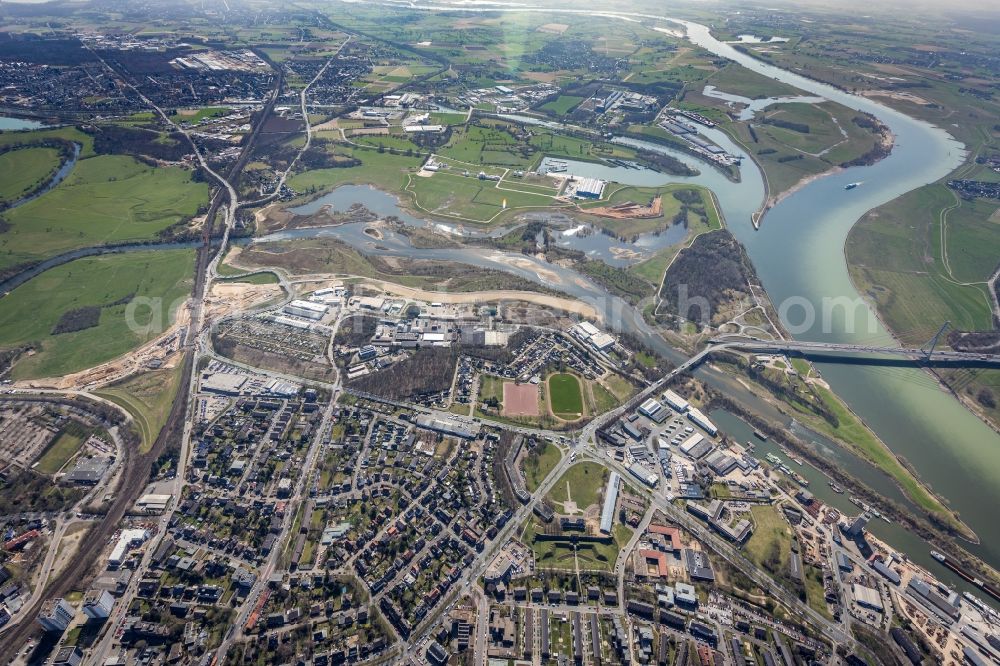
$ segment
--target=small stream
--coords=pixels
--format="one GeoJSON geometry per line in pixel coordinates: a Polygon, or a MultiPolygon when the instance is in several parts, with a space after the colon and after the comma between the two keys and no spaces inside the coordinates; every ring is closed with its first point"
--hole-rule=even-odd
{"type": "Polygon", "coordinates": [[[72,156],[59,167],[53,178],[46,186],[34,193],[12,203],[6,210],[8,211],[30,202],[42,196],[60,184],[74,169],[78,161],[81,148],[80,144],[73,142],[74,151],[72,156]]]}

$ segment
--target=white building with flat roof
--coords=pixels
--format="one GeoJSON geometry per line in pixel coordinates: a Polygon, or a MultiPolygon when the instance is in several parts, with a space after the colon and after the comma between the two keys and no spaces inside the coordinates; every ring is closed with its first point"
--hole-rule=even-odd
{"type": "Polygon", "coordinates": [[[718,431],[717,427],[699,410],[692,407],[687,414],[689,420],[706,431],[713,436],[717,435],[718,431]]]}
{"type": "Polygon", "coordinates": [[[283,308],[283,313],[308,319],[319,320],[326,314],[329,306],[316,302],[297,299],[292,301],[283,308]]]}
{"type": "Polygon", "coordinates": [[[649,398],[639,406],[638,411],[651,419],[655,419],[657,414],[662,410],[662,406],[659,402],[652,398],[649,398]]]}
{"type": "Polygon", "coordinates": [[[112,550],[108,560],[109,566],[114,567],[120,566],[127,556],[130,550],[141,545],[149,538],[149,532],[145,529],[137,528],[123,530],[115,546],[112,550]]]}
{"type": "Polygon", "coordinates": [[[664,399],[671,408],[678,412],[686,412],[690,407],[690,403],[676,393],[671,390],[666,390],[663,394],[664,399]]]}
{"type": "Polygon", "coordinates": [[[619,491],[620,479],[620,475],[616,472],[612,471],[609,477],[602,509],[600,527],[600,532],[604,534],[610,534],[614,523],[616,505],[619,491]]]}
{"type": "Polygon", "coordinates": [[[599,329],[588,321],[582,321],[575,325],[572,330],[579,338],[585,341],[600,333],[599,329]]]}
{"type": "Polygon", "coordinates": [[[248,379],[247,376],[233,373],[210,373],[203,376],[201,383],[201,390],[207,392],[225,395],[235,396],[240,394],[248,379]]]}
{"type": "Polygon", "coordinates": [[[600,351],[605,351],[614,345],[615,341],[615,338],[609,334],[604,332],[599,332],[592,336],[589,341],[593,347],[600,351]]]}

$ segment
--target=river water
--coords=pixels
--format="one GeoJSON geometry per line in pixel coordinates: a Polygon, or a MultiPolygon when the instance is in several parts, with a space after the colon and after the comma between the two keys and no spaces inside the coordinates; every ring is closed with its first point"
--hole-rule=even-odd
{"type": "MultiPolygon", "coordinates": [[[[853,168],[812,182],[770,209],[759,232],[753,229],[749,217],[763,202],[764,190],[759,170],[745,158],[741,183],[733,183],[713,169],[699,165],[702,174],[690,180],[715,190],[730,230],[744,244],[769,295],[783,313],[796,338],[834,342],[894,344],[893,339],[872,314],[848,276],[843,250],[848,231],[864,213],[909,191],[943,177],[963,161],[965,148],[944,131],[877,103],[760,62],[711,37],[707,27],[685,22],[692,43],[810,94],[876,115],[897,137],[891,156],[872,166],[853,168]],[[805,307],[822,316],[812,322],[802,320],[805,307]],[[844,190],[849,182],[862,182],[859,188],[844,190]]],[[[993,510],[1000,502],[1000,437],[920,370],[820,363],[818,367],[832,387],[895,453],[907,459],[927,484],[944,497],[983,541],[969,548],[994,566],[1000,566],[1000,544],[993,510]]],[[[560,279],[595,295],[594,284],[559,270],[560,279]]],[[[705,133],[731,153],[744,154],[720,131],[705,133]]],[[[482,251],[460,250],[442,258],[483,261],[482,251]]],[[[615,169],[613,179],[624,182],[639,177],[635,170],[615,169]]],[[[623,328],[643,328],[627,310],[623,328]]],[[[366,236],[362,243],[373,245],[366,236]]]]}
{"type": "MultiPolygon", "coordinates": [[[[663,182],[694,182],[711,188],[716,194],[729,229],[744,244],[763,283],[776,306],[792,305],[785,320],[800,340],[894,344],[886,330],[874,319],[849,278],[843,253],[845,239],[852,225],[867,211],[948,173],[962,162],[965,150],[945,132],[864,98],[854,96],[756,60],[711,37],[707,27],[685,22],[691,42],[759,73],[787,83],[807,93],[877,115],[897,136],[892,155],[871,167],[857,167],[814,181],[769,210],[760,231],[754,231],[749,218],[765,199],[762,177],[751,160],[744,159],[739,184],[683,153],[626,138],[616,139],[622,143],[666,152],[700,169],[701,175],[686,179],[656,174],[663,182]],[[829,307],[830,317],[802,323],[804,307],[821,314],[830,303],[851,303],[853,308],[829,307]],[[862,186],[846,192],[845,184],[860,181],[862,186]]],[[[993,511],[1000,503],[1000,437],[952,397],[940,390],[927,374],[915,369],[818,364],[823,376],[893,451],[907,459],[930,486],[943,495],[983,541],[969,548],[994,566],[1000,566],[1000,543],[993,511]]],[[[482,249],[417,249],[403,236],[390,231],[379,242],[363,233],[363,223],[323,229],[303,229],[273,234],[257,242],[330,235],[368,253],[454,261],[507,271],[556,288],[597,307],[611,327],[638,334],[672,361],[681,358],[628,306],[576,272],[529,256],[482,249]]],[[[345,186],[297,211],[305,215],[325,204],[344,209],[357,200],[381,215],[395,214],[408,223],[426,224],[401,212],[393,199],[370,188],[345,186]]],[[[598,175],[625,183],[654,176],[633,169],[613,168],[611,174],[584,172],[589,168],[612,169],[570,160],[580,175],[598,175]]],[[[702,132],[732,154],[746,154],[718,129],[702,132]]],[[[598,257],[611,256],[609,244],[584,249],[598,257]]],[[[705,367],[699,370],[719,385],[729,380],[705,367]]],[[[561,237],[570,246],[581,239],[594,244],[594,235],[561,237]]],[[[887,495],[899,494],[883,480],[876,486],[887,495]]],[[[476,233],[450,226],[456,233],[476,233]]]]}
{"type": "MultiPolygon", "coordinates": [[[[688,32],[693,42],[761,74],[775,78],[807,92],[874,115],[886,123],[897,139],[891,156],[869,167],[855,167],[813,182],[777,205],[768,213],[759,232],[731,218],[729,228],[743,242],[764,285],[775,304],[807,303],[814,312],[822,313],[826,304],[829,317],[820,316],[808,327],[801,307],[790,307],[787,318],[799,339],[849,343],[895,344],[888,332],[871,314],[849,277],[843,251],[848,231],[869,210],[945,175],[962,163],[965,148],[944,131],[873,102],[755,60],[712,38],[705,27],[688,23],[688,32]],[[850,182],[863,183],[852,191],[843,189],[850,182]],[[852,307],[831,307],[838,300],[852,307]]],[[[943,392],[925,372],[915,369],[818,364],[823,376],[895,453],[907,459],[930,486],[944,497],[981,538],[982,544],[969,548],[996,567],[1000,562],[1000,540],[993,512],[1000,502],[1000,437],[949,394],[943,392]]]]}

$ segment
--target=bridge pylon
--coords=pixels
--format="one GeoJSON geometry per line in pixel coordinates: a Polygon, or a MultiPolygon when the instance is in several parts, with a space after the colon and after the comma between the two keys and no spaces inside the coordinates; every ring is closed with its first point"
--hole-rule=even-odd
{"type": "Polygon", "coordinates": [[[930,360],[937,345],[943,333],[951,324],[950,320],[946,320],[931,339],[919,348],[924,354],[925,360],[930,360]]]}

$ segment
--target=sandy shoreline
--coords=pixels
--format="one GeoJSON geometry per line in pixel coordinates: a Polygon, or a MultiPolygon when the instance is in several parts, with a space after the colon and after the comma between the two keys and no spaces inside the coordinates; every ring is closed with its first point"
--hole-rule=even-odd
{"type": "Polygon", "coordinates": [[[807,176],[799,180],[791,187],[767,199],[764,209],[764,215],[770,209],[777,205],[787,198],[819,179],[839,173],[845,170],[843,167],[835,166],[827,170],[820,173],[807,176]]]}
{"type": "Polygon", "coordinates": [[[494,290],[471,292],[447,292],[429,291],[365,277],[362,282],[379,288],[388,293],[415,300],[446,303],[475,303],[505,301],[523,301],[571,313],[601,321],[601,314],[592,306],[577,300],[532,292],[513,290],[494,290]]]}

